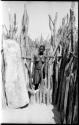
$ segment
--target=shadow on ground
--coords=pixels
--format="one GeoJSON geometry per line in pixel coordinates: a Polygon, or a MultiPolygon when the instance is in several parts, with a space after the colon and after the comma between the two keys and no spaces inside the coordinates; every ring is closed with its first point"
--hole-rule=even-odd
{"type": "Polygon", "coordinates": [[[57,124],[61,124],[60,113],[58,112],[56,107],[54,105],[54,109],[53,107],[52,111],[54,114],[54,119],[56,123],[57,124]]]}

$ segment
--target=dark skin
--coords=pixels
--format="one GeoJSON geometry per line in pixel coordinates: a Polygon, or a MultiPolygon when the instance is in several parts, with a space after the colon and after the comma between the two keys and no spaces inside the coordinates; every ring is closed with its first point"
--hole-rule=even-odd
{"type": "Polygon", "coordinates": [[[35,87],[35,90],[38,89],[39,86],[41,82],[42,78],[42,72],[44,65],[43,59],[43,55],[45,48],[45,47],[41,45],[39,48],[38,52],[38,56],[34,56],[34,60],[33,71],[33,83],[35,87]]]}
{"type": "MultiPolygon", "coordinates": [[[[35,94],[35,90],[38,88],[39,84],[37,84],[38,86],[33,85],[32,82],[28,84],[30,85],[28,87],[27,85],[28,91],[30,96],[35,94]]],[[[25,64],[26,68],[28,68],[28,72],[29,76],[33,77],[33,74],[31,74],[29,69],[26,63],[25,64]]],[[[35,63],[36,63],[35,59],[34,59],[34,63],[33,70],[34,72],[35,67],[35,63]]],[[[42,72],[44,65],[44,64],[43,62],[41,69],[42,72]]],[[[43,54],[42,50],[40,53],[39,51],[39,55],[43,55],[43,54]]],[[[33,57],[35,58],[37,56],[33,57]]]]}

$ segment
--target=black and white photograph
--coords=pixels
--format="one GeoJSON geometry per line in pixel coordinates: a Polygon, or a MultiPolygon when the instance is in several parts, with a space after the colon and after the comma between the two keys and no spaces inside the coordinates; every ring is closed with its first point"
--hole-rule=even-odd
{"type": "Polygon", "coordinates": [[[12,123],[16,124],[16,123],[45,124],[78,124],[78,1],[0,1],[0,90],[0,119],[0,123],[12,123]]]}

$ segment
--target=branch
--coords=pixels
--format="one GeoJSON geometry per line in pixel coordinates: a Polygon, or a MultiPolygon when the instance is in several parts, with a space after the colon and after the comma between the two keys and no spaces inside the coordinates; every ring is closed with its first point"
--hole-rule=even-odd
{"type": "Polygon", "coordinates": [[[54,26],[54,22],[52,20],[50,15],[48,15],[50,20],[51,20],[51,21],[54,26]]]}

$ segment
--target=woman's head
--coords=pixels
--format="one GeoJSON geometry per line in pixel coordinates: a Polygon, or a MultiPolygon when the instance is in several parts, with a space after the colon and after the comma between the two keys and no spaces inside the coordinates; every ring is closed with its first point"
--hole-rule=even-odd
{"type": "Polygon", "coordinates": [[[38,52],[39,50],[39,55],[43,55],[43,54],[45,50],[45,46],[44,45],[40,45],[39,49],[38,52]]]}

